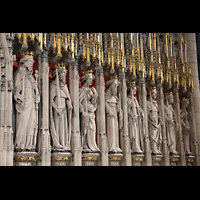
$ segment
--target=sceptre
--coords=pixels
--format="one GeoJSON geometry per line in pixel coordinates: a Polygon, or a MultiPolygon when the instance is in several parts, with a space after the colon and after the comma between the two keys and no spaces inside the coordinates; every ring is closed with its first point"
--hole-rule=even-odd
{"type": "MultiPolygon", "coordinates": [[[[36,123],[35,132],[33,146],[37,145],[36,144],[36,140],[38,129],[38,104],[39,103],[35,102],[36,117],[36,123]]],[[[36,79],[36,99],[38,95],[37,85],[39,74],[38,70],[36,70],[34,75],[36,79]]]]}

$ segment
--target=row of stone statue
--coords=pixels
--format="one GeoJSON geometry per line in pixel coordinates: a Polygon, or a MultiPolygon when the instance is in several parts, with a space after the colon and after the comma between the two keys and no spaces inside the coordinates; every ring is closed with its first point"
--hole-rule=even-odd
{"type": "MultiPolygon", "coordinates": [[[[38,104],[40,101],[40,95],[37,86],[37,79],[35,80],[32,74],[33,70],[33,60],[29,58],[21,58],[18,70],[14,73],[14,95],[16,114],[16,132],[14,141],[15,151],[35,151],[38,126],[38,104]]],[[[50,130],[52,141],[52,147],[53,151],[71,151],[71,123],[73,108],[70,95],[66,83],[66,76],[67,70],[63,68],[59,68],[53,72],[53,80],[50,84],[50,130]]],[[[79,90],[80,116],[80,130],[82,138],[82,152],[100,152],[96,142],[96,121],[95,112],[97,108],[98,93],[94,87],[90,88],[94,76],[91,71],[87,71],[81,78],[81,86],[79,90]]],[[[119,143],[119,131],[123,126],[123,114],[117,94],[119,83],[116,76],[106,82],[105,101],[107,135],[108,137],[108,148],[110,153],[122,153],[119,143]]],[[[133,82],[129,84],[127,91],[128,127],[131,144],[132,153],[140,154],[144,153],[144,139],[145,131],[143,123],[144,113],[139,104],[136,97],[137,85],[133,82]]],[[[159,114],[159,107],[156,100],[157,92],[155,87],[149,91],[147,105],[148,117],[148,127],[152,154],[161,154],[162,137],[161,130],[162,120],[159,114]]],[[[166,129],[169,152],[172,154],[179,154],[176,150],[176,133],[179,126],[172,106],[173,100],[172,92],[165,95],[165,113],[166,129]]],[[[189,129],[188,114],[186,110],[189,102],[184,98],[181,110],[181,118],[186,154],[191,154],[189,146],[189,129]]]]}

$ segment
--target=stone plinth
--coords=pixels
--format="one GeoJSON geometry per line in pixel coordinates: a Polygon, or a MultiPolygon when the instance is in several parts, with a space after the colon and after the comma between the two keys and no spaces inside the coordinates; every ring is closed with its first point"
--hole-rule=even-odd
{"type": "Polygon", "coordinates": [[[109,166],[121,166],[122,164],[123,154],[109,154],[109,166]]]}
{"type": "Polygon", "coordinates": [[[152,166],[161,166],[161,162],[162,162],[163,155],[152,155],[152,166]]]}
{"type": "Polygon", "coordinates": [[[100,157],[99,153],[83,153],[82,156],[82,166],[98,166],[98,165],[99,155],[100,157]]]}
{"type": "Polygon", "coordinates": [[[13,164],[15,166],[37,166],[37,162],[39,158],[39,153],[35,152],[30,152],[26,151],[28,152],[16,152],[14,153],[13,164]]]}
{"type": "Polygon", "coordinates": [[[194,163],[195,156],[191,155],[190,156],[186,156],[186,165],[189,166],[193,166],[193,161],[194,163]]]}
{"type": "Polygon", "coordinates": [[[71,160],[72,154],[68,152],[54,152],[52,153],[51,154],[51,166],[71,166],[71,160]]]}
{"type": "Polygon", "coordinates": [[[143,166],[144,154],[132,154],[132,166],[143,166]]]}
{"type": "Polygon", "coordinates": [[[178,161],[179,163],[180,156],[178,155],[171,155],[170,158],[170,166],[177,166],[178,161]]]}

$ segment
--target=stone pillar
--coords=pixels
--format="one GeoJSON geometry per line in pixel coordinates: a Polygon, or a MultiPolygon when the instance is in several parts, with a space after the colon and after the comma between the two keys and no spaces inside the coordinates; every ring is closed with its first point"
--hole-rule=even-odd
{"type": "MultiPolygon", "coordinates": [[[[189,102],[188,111],[190,114],[189,118],[190,128],[190,136],[191,152],[194,154],[195,158],[193,163],[192,161],[192,165],[196,166],[200,166],[200,162],[199,147],[197,139],[196,125],[195,122],[196,121],[195,116],[195,112],[196,106],[194,110],[193,92],[191,90],[189,93],[188,91],[188,96],[189,102]]],[[[188,159],[186,157],[186,164],[188,159]]]]}
{"type": "Polygon", "coordinates": [[[41,108],[40,106],[41,112],[41,124],[39,137],[38,142],[38,151],[40,152],[40,156],[39,165],[42,166],[50,166],[51,164],[51,149],[50,142],[49,123],[49,76],[48,57],[48,53],[47,51],[43,51],[42,54],[38,56],[38,58],[39,72],[41,75],[41,94],[40,93],[41,99],[41,108]],[[41,64],[40,62],[41,60],[41,64]]]}
{"type": "Polygon", "coordinates": [[[13,149],[14,151],[13,140],[12,119],[12,100],[13,78],[13,61],[15,57],[12,54],[12,47],[14,38],[9,34],[11,33],[0,33],[0,39],[2,59],[4,59],[2,63],[4,65],[0,66],[4,69],[3,71],[1,67],[1,77],[3,77],[1,91],[1,101],[2,99],[1,108],[1,133],[0,138],[2,142],[1,141],[0,154],[0,165],[7,166],[13,166],[13,149]]]}
{"type": "Polygon", "coordinates": [[[97,89],[98,95],[98,110],[97,114],[99,115],[95,116],[98,118],[97,122],[98,132],[97,130],[98,138],[98,146],[100,150],[100,166],[108,166],[108,149],[106,132],[106,128],[105,111],[105,92],[104,88],[105,84],[104,77],[103,68],[101,67],[98,71],[97,69],[98,77],[98,91],[97,89]]]}
{"type": "Polygon", "coordinates": [[[148,129],[148,121],[147,106],[146,91],[145,78],[141,76],[139,78],[139,86],[138,90],[139,102],[141,108],[143,109],[144,113],[144,119],[145,135],[144,143],[145,153],[145,160],[144,165],[147,166],[152,166],[152,162],[150,146],[149,136],[148,129]]]}
{"type": "MultiPolygon", "coordinates": [[[[178,166],[186,166],[186,163],[185,154],[183,140],[182,133],[182,129],[180,113],[180,106],[179,91],[178,93],[179,89],[180,88],[174,87],[173,90],[174,101],[173,106],[179,127],[177,133],[176,131],[177,137],[177,150],[179,154],[180,157],[178,162],[177,163],[178,166]]],[[[172,160],[173,160],[173,158],[169,158],[172,160]]],[[[177,159],[179,158],[174,158],[177,159]]]]}
{"type": "Polygon", "coordinates": [[[81,166],[82,164],[81,144],[80,128],[79,115],[79,80],[78,67],[78,63],[77,59],[74,60],[70,59],[68,60],[69,66],[69,74],[71,77],[71,82],[69,83],[70,93],[71,96],[73,109],[72,114],[72,155],[73,153],[72,160],[72,165],[75,166],[81,166]]]}
{"type": "MultiPolygon", "coordinates": [[[[200,101],[199,82],[199,78],[197,60],[197,53],[196,42],[195,33],[186,33],[187,48],[188,58],[190,61],[191,70],[194,82],[194,86],[193,97],[191,97],[191,99],[193,98],[193,105],[195,109],[194,108],[193,123],[196,126],[193,131],[192,129],[192,134],[190,135],[194,135],[192,137],[197,139],[198,143],[199,146],[200,142],[200,132],[197,131],[198,130],[200,130],[200,101]],[[196,134],[195,133],[195,128],[196,130],[196,134]]],[[[199,160],[199,154],[195,160],[196,165],[200,165],[199,160]]],[[[193,139],[192,143],[195,142],[193,139]]],[[[193,153],[195,153],[194,151],[193,153]]]]}
{"type": "Polygon", "coordinates": [[[162,151],[163,157],[161,165],[164,166],[170,166],[169,153],[167,144],[166,133],[165,115],[164,106],[164,99],[162,83],[160,83],[157,85],[158,97],[158,102],[160,114],[162,119],[163,123],[161,127],[162,137],[162,151]]]}
{"type": "Polygon", "coordinates": [[[131,154],[130,141],[128,131],[128,121],[127,104],[127,91],[126,80],[125,73],[122,73],[120,78],[121,86],[121,96],[122,104],[121,102],[123,114],[123,129],[122,133],[123,133],[122,141],[123,145],[122,144],[123,158],[123,165],[126,166],[130,166],[132,165],[131,160],[131,154]]]}

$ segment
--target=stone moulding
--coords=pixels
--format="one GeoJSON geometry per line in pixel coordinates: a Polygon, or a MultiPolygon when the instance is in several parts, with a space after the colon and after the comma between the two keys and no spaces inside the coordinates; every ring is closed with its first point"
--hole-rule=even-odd
{"type": "Polygon", "coordinates": [[[69,157],[52,157],[51,160],[53,162],[66,161],[70,161],[72,159],[69,157]]]}
{"type": "Polygon", "coordinates": [[[30,156],[24,156],[20,157],[19,155],[19,157],[15,157],[13,158],[13,162],[37,162],[39,158],[40,157],[30,156]]]}
{"type": "Polygon", "coordinates": [[[132,162],[143,162],[143,158],[132,158],[132,162]]]}
{"type": "Polygon", "coordinates": [[[116,157],[109,157],[109,161],[122,161],[122,158],[116,157]]]}
{"type": "Polygon", "coordinates": [[[97,161],[98,159],[98,157],[84,157],[83,156],[82,161],[97,161]]]}

